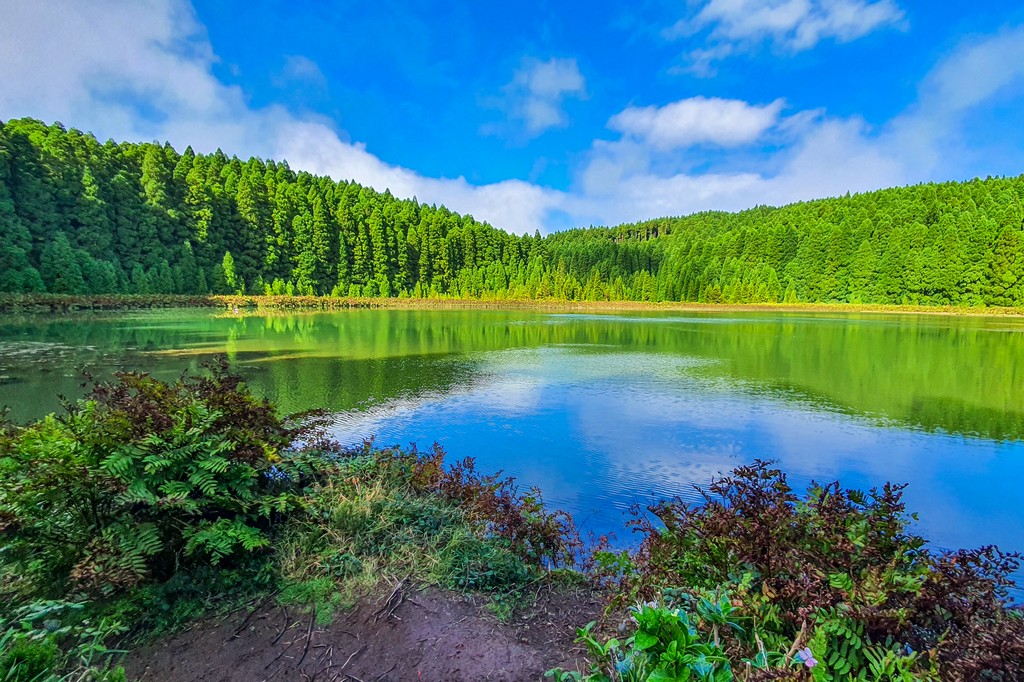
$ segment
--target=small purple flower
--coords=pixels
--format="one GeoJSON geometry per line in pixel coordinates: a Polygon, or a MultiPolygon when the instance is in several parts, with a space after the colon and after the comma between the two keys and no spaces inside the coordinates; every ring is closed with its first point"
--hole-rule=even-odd
{"type": "Polygon", "coordinates": [[[813,668],[819,663],[814,657],[809,647],[806,647],[796,653],[797,658],[804,663],[807,668],[813,668]]]}

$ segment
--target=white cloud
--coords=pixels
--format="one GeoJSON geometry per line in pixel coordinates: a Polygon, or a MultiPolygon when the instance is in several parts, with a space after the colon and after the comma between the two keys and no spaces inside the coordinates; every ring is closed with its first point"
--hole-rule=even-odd
{"type": "Polygon", "coordinates": [[[839,42],[848,42],[864,36],[879,28],[902,25],[905,13],[894,0],[706,0],[695,13],[681,19],[662,33],[666,38],[673,39],[706,34],[710,47],[693,49],[688,56],[692,70],[699,75],[712,75],[714,62],[742,50],[750,49],[764,41],[779,49],[788,52],[798,52],[812,48],[823,40],[833,39],[839,42]]]}
{"type": "MultiPolygon", "coordinates": [[[[914,160],[916,175],[923,176],[946,163],[952,165],[958,163],[966,153],[960,144],[962,122],[967,113],[1003,92],[1024,84],[1024,27],[1017,27],[989,36],[971,38],[953,53],[945,58],[929,73],[920,86],[918,101],[889,124],[890,146],[901,148],[907,157],[914,160]]],[[[956,166],[942,170],[956,172],[956,166]]]]}
{"type": "Polygon", "coordinates": [[[32,115],[48,119],[70,117],[76,125],[82,120],[89,125],[106,121],[121,134],[137,132],[130,107],[116,103],[119,95],[130,94],[157,107],[187,116],[223,112],[241,102],[241,92],[218,83],[208,75],[214,58],[190,7],[175,3],[148,0],[139,2],[111,1],[104,3],[44,2],[7,3],[0,29],[0,62],[6,66],[0,89],[0,110],[5,115],[32,115]]]}
{"type": "MultiPolygon", "coordinates": [[[[562,127],[568,124],[568,118],[563,108],[563,100],[568,97],[581,98],[586,96],[585,80],[575,59],[555,58],[545,61],[527,58],[515,73],[513,79],[503,90],[503,97],[497,102],[498,106],[506,111],[511,119],[521,122],[528,136],[533,137],[551,128],[562,127]]],[[[500,128],[492,126],[488,129],[497,132],[500,128]]]]}
{"type": "Polygon", "coordinates": [[[289,55],[285,57],[283,69],[273,78],[276,85],[283,87],[297,84],[322,88],[326,87],[327,79],[317,63],[309,58],[302,55],[289,55]]]}
{"type": "Polygon", "coordinates": [[[752,105],[741,100],[698,97],[678,101],[664,106],[630,107],[616,115],[609,122],[610,128],[661,150],[668,150],[704,143],[723,146],[733,146],[752,143],[776,123],[784,103],[781,99],[766,105],[752,105]]]}
{"type": "MultiPolygon", "coordinates": [[[[0,85],[0,118],[30,116],[49,121],[59,120],[103,137],[131,140],[169,140],[179,149],[191,144],[198,152],[220,149],[233,154],[288,159],[293,167],[356,181],[393,194],[441,204],[518,233],[542,228],[546,211],[555,203],[555,192],[514,179],[479,187],[462,179],[428,178],[378,159],[361,144],[344,141],[328,122],[305,114],[300,119],[282,106],[251,109],[241,89],[223,84],[211,72],[217,57],[191,7],[185,0],[96,0],[87,4],[69,0],[43,0],[6,6],[0,29],[0,61],[6,68],[0,85]]],[[[529,80],[530,90],[545,98],[574,89],[563,65],[556,63],[535,71],[529,80]]],[[[285,68],[294,76],[315,77],[320,70],[306,58],[291,58],[285,68]]]]}
{"type": "Polygon", "coordinates": [[[943,60],[926,78],[922,87],[922,108],[938,108],[946,112],[960,112],[980,103],[1021,78],[1024,73],[1024,28],[1005,30],[994,36],[971,39],[952,55],[943,60]]]}
{"type": "MultiPolygon", "coordinates": [[[[740,148],[741,163],[694,172],[685,170],[690,158],[653,138],[624,135],[621,140],[596,142],[578,175],[576,191],[565,198],[565,208],[581,222],[628,222],[664,215],[678,215],[704,210],[737,210],[760,204],[778,205],[790,202],[927,181],[967,178],[972,171],[963,168],[964,148],[961,129],[965,117],[1003,93],[1019,93],[1024,84],[1024,26],[969,40],[936,65],[922,82],[917,103],[884,125],[873,127],[858,117],[836,118],[819,111],[800,112],[776,121],[756,135],[757,126],[750,127],[749,142],[758,139],[760,134],[771,135],[780,148],[766,156],[740,148]]],[[[746,111],[740,102],[736,110],[746,111]]]]}
{"type": "Polygon", "coordinates": [[[352,179],[380,190],[388,189],[398,197],[416,197],[423,201],[442,204],[461,213],[467,213],[500,227],[520,233],[533,231],[543,226],[547,212],[559,203],[559,192],[514,179],[481,186],[472,185],[461,177],[454,179],[424,177],[408,169],[388,164],[366,150],[364,144],[343,142],[323,123],[294,121],[279,131],[274,140],[275,156],[287,158],[292,166],[341,180],[352,179]]]}
{"type": "Polygon", "coordinates": [[[796,125],[796,137],[778,151],[759,161],[755,159],[726,170],[703,170],[699,172],[672,170],[673,154],[661,154],[657,149],[625,143],[598,143],[593,147],[589,160],[579,175],[577,191],[565,199],[571,213],[581,217],[580,222],[629,222],[661,216],[682,215],[705,210],[740,210],[761,204],[776,205],[822,197],[875,189],[909,182],[908,166],[899,149],[881,142],[878,134],[860,119],[839,119],[817,116],[796,125]]]}
{"type": "MultiPolygon", "coordinates": [[[[430,178],[380,159],[359,142],[348,141],[329,120],[292,112],[283,106],[252,108],[240,88],[223,84],[213,73],[217,55],[186,0],[95,0],[86,6],[73,0],[41,1],[9,4],[0,27],[0,63],[6,67],[0,86],[0,118],[32,116],[93,131],[101,138],[166,140],[177,146],[289,160],[292,166],[389,190],[395,195],[440,204],[518,233],[542,229],[554,219],[575,224],[611,224],[710,209],[740,209],[759,204],[775,204],[921,181],[964,177],[961,128],[965,117],[1024,82],[1024,27],[970,40],[940,63],[922,82],[918,102],[887,124],[874,127],[857,118],[836,118],[814,110],[781,117],[782,101],[765,104],[694,98],[659,107],[628,108],[608,122],[618,133],[613,139],[595,141],[575,167],[572,189],[560,191],[516,179],[480,186],[459,178],[430,178]],[[718,145],[713,155],[698,155],[693,145],[718,145]],[[773,151],[762,152],[760,142],[768,140],[773,151]]],[[[585,92],[577,67],[539,61],[516,77],[524,91],[549,100],[585,92]]],[[[537,123],[554,120],[541,109],[537,123]]]]}

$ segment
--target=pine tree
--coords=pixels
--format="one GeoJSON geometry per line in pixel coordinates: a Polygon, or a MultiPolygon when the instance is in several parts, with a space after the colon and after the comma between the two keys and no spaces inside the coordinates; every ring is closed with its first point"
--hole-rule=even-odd
{"type": "Polygon", "coordinates": [[[186,151],[180,155],[168,144],[99,143],[93,136],[26,119],[0,123],[0,290],[14,292],[51,288],[92,292],[225,292],[249,290],[324,294],[521,297],[758,301],[789,300],[1023,305],[1024,177],[903,188],[736,213],[707,212],[684,217],[542,235],[515,236],[446,209],[403,200],[351,183],[292,171],[287,164],[186,151]]]}
{"type": "Polygon", "coordinates": [[[160,294],[171,294],[175,293],[175,284],[172,272],[169,264],[167,260],[162,259],[149,271],[148,276],[151,293],[160,294]]]}
{"type": "Polygon", "coordinates": [[[221,262],[221,269],[225,291],[222,293],[244,293],[244,286],[236,271],[235,262],[233,257],[230,251],[226,251],[221,262]]]}
{"type": "Polygon", "coordinates": [[[9,156],[3,143],[4,138],[0,137],[0,292],[26,293],[37,290],[36,285],[39,276],[29,259],[32,242],[31,234],[15,213],[14,203],[7,186],[10,177],[9,166],[9,156]]]}
{"type": "Polygon", "coordinates": [[[128,287],[129,293],[140,294],[140,295],[152,293],[148,277],[143,266],[139,263],[135,263],[131,269],[130,282],[128,287]]]}
{"type": "Polygon", "coordinates": [[[191,243],[185,240],[182,247],[181,255],[176,266],[178,274],[177,281],[177,293],[188,294],[197,294],[206,292],[200,287],[200,282],[199,278],[200,272],[191,243]]]}
{"type": "Polygon", "coordinates": [[[43,250],[40,265],[40,274],[48,292],[52,293],[77,295],[86,293],[86,286],[75,254],[66,235],[62,231],[55,236],[51,243],[43,250]]]}
{"type": "Polygon", "coordinates": [[[99,185],[89,166],[86,166],[81,179],[82,193],[79,197],[77,215],[75,221],[75,245],[95,256],[101,257],[109,254],[112,228],[106,202],[102,197],[99,185]]]}
{"type": "Polygon", "coordinates": [[[338,247],[332,248],[332,234],[337,234],[336,228],[332,224],[323,200],[320,196],[316,196],[312,203],[312,214],[310,228],[310,248],[313,259],[313,269],[311,281],[313,291],[318,294],[329,293],[332,283],[336,281],[336,274],[335,259],[338,252],[338,247]]]}
{"type": "Polygon", "coordinates": [[[317,263],[317,257],[312,238],[312,221],[309,215],[302,214],[294,216],[292,230],[295,236],[295,251],[293,275],[296,286],[301,295],[314,295],[318,283],[316,279],[317,263]]]}
{"type": "Polygon", "coordinates": [[[1005,306],[1012,306],[1024,303],[1024,235],[1019,227],[1006,227],[1001,230],[992,250],[987,281],[986,303],[990,305],[1005,306]]]}

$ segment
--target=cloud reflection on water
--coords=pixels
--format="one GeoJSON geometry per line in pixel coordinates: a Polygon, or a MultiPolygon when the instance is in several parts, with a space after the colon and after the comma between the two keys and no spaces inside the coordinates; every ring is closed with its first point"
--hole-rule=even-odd
{"type": "Polygon", "coordinates": [[[709,380],[696,370],[707,362],[679,356],[601,351],[592,347],[551,347],[481,354],[474,382],[443,394],[434,394],[340,415],[334,435],[349,442],[374,433],[381,444],[440,441],[452,457],[475,456],[483,470],[499,469],[543,490],[548,503],[569,510],[589,530],[622,532],[624,512],[631,503],[678,495],[692,502],[699,499],[692,486],[705,484],[713,477],[756,458],[776,458],[797,487],[838,477],[845,485],[866,488],[890,481],[911,483],[906,496],[910,509],[922,513],[921,531],[941,546],[966,546],[994,542],[1011,549],[1024,549],[1024,520],[1006,505],[1024,471],[1024,444],[915,431],[845,414],[792,396],[747,392],[739,381],[709,380]]]}

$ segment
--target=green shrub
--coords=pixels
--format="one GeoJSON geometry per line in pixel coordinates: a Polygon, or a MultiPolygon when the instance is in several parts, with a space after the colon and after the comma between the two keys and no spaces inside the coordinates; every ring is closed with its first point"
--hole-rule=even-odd
{"type": "Polygon", "coordinates": [[[22,676],[42,667],[43,648],[56,645],[51,670],[91,670],[96,676],[117,674],[89,661],[103,657],[117,622],[131,623],[135,633],[167,632],[217,609],[280,592],[280,600],[311,607],[321,624],[382,580],[416,581],[501,595],[501,614],[510,615],[522,585],[550,569],[572,565],[579,543],[567,515],[546,512],[537,494],[519,494],[511,480],[477,474],[470,459],[446,468],[441,451],[345,449],[326,441],[308,425],[300,429],[276,415],[272,405],[254,398],[243,383],[222,364],[210,366],[208,375],[165,382],[137,373],[118,374],[114,383],[97,384],[84,399],[67,405],[64,412],[24,426],[0,425],[0,611],[57,603],[84,610],[75,623],[61,624],[59,633],[39,629],[33,615],[30,647],[18,621],[0,622],[5,641],[0,656],[8,656],[22,676]]]}
{"type": "Polygon", "coordinates": [[[699,626],[716,631],[714,638],[734,662],[745,660],[752,666],[745,680],[792,679],[792,663],[801,661],[816,681],[1007,680],[1024,679],[1024,618],[1009,603],[1009,589],[1020,558],[992,547],[937,553],[909,529],[915,517],[905,511],[901,486],[889,484],[866,493],[841,488],[837,482],[813,486],[801,497],[789,485],[784,474],[766,462],[756,462],[712,483],[696,507],[678,499],[647,508],[662,524],[638,512],[633,525],[645,535],[640,547],[628,557],[602,550],[593,561],[606,581],[619,584],[621,599],[648,599],[668,593],[691,603],[699,626]],[[722,627],[727,611],[748,626],[741,630],[722,627]]]}
{"type": "Polygon", "coordinates": [[[297,435],[267,403],[256,400],[237,376],[230,374],[224,365],[213,365],[207,377],[186,377],[169,384],[143,374],[120,374],[114,384],[98,384],[87,398],[67,406],[66,412],[23,427],[10,427],[0,437],[0,531],[4,541],[0,562],[27,579],[38,594],[57,596],[70,589],[101,595],[130,588],[152,579],[165,580],[184,566],[216,563],[265,548],[272,522],[296,507],[295,490],[302,472],[296,461],[281,454],[297,435]]]}
{"type": "Polygon", "coordinates": [[[504,590],[528,581],[531,576],[531,567],[517,556],[499,543],[468,533],[458,535],[440,551],[440,563],[437,572],[443,585],[457,589],[487,591],[504,590]]]}
{"type": "MultiPolygon", "coordinates": [[[[578,630],[578,642],[585,644],[593,660],[588,672],[581,672],[552,669],[545,674],[561,682],[579,681],[602,682],[617,680],[624,682],[726,682],[733,680],[733,672],[728,658],[718,642],[698,632],[691,615],[686,609],[660,602],[642,604],[630,609],[634,632],[623,641],[613,638],[603,643],[593,634],[594,622],[578,630]]],[[[728,624],[737,627],[733,621],[728,624]]]]}
{"type": "Polygon", "coordinates": [[[263,556],[254,556],[229,568],[224,566],[201,565],[178,571],[168,581],[147,583],[98,606],[119,621],[132,624],[134,630],[143,641],[162,634],[177,631],[212,613],[226,613],[249,604],[276,589],[278,580],[271,563],[263,556]]]}
{"type": "Polygon", "coordinates": [[[63,601],[36,601],[17,608],[7,614],[0,615],[0,679],[7,681],[55,682],[67,679],[89,679],[98,682],[124,682],[123,669],[109,667],[112,654],[121,653],[108,648],[107,642],[127,630],[118,621],[106,618],[92,620],[83,617],[83,604],[63,601]]]}
{"type": "Polygon", "coordinates": [[[59,650],[55,643],[47,641],[37,642],[23,639],[18,641],[7,650],[0,662],[0,678],[7,682],[37,682],[48,677],[56,663],[59,650]]]}
{"type": "Polygon", "coordinates": [[[323,603],[325,598],[301,597],[301,592],[327,575],[349,596],[384,579],[400,580],[409,578],[460,590],[511,593],[565,556],[573,537],[554,538],[563,517],[545,513],[538,498],[517,496],[510,482],[478,476],[466,462],[444,469],[440,449],[423,454],[413,450],[390,449],[374,450],[370,445],[352,450],[337,450],[316,484],[309,487],[302,502],[306,515],[291,525],[278,546],[278,560],[289,598],[306,604],[323,603]]]}

